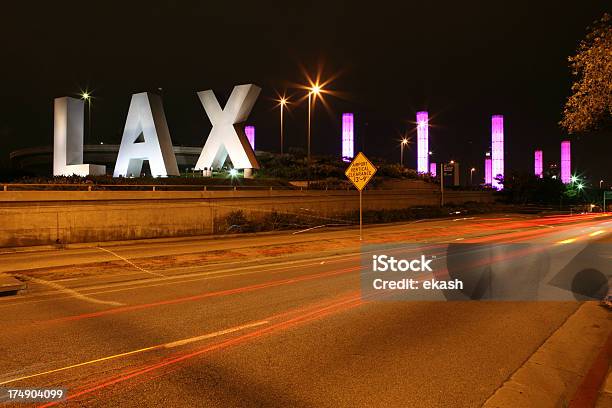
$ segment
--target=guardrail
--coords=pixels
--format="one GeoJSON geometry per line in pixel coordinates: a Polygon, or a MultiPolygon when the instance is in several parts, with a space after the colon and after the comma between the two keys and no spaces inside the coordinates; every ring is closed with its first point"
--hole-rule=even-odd
{"type": "Polygon", "coordinates": [[[42,183],[11,183],[7,184],[1,184],[1,191],[43,191],[47,190],[54,191],[68,190],[73,191],[97,191],[130,190],[153,191],[175,191],[179,190],[190,191],[235,191],[239,190],[256,191],[304,190],[302,187],[284,186],[256,186],[234,185],[202,185],[180,184],[82,184],[58,183],[53,184],[42,183]]]}

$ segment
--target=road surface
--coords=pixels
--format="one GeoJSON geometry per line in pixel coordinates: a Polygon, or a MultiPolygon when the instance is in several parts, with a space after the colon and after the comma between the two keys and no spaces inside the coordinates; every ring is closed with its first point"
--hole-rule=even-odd
{"type": "MultiPolygon", "coordinates": [[[[579,306],[579,302],[443,302],[379,301],[362,298],[360,291],[360,245],[356,229],[256,235],[224,239],[194,238],[38,251],[5,251],[0,254],[0,270],[28,281],[28,292],[0,298],[0,388],[65,388],[68,398],[57,406],[96,407],[480,407],[579,306]]],[[[403,241],[434,244],[444,242],[534,242],[551,246],[580,242],[610,242],[612,219],[588,215],[546,217],[490,215],[364,228],[365,244],[403,241]]],[[[36,405],[56,406],[54,402],[36,405]]]]}

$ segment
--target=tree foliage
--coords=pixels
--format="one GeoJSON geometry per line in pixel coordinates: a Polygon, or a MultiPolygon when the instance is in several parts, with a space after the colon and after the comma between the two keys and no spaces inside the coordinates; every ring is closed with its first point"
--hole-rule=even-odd
{"type": "Polygon", "coordinates": [[[612,35],[611,16],[606,13],[602,18],[594,23],[588,30],[587,36],[580,44],[575,56],[569,57],[570,67],[575,78],[572,88],[572,94],[567,100],[560,125],[570,133],[585,132],[610,125],[612,114],[612,35]]]}

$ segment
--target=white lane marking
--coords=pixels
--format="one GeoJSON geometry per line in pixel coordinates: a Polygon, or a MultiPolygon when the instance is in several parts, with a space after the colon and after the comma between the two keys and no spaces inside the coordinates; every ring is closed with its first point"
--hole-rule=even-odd
{"type": "Polygon", "coordinates": [[[131,265],[137,269],[141,271],[149,274],[158,276],[165,277],[163,274],[149,271],[135,264],[131,261],[126,258],[121,256],[114,252],[108,249],[99,246],[95,248],[97,248],[103,251],[107,252],[120,259],[131,265]]]}

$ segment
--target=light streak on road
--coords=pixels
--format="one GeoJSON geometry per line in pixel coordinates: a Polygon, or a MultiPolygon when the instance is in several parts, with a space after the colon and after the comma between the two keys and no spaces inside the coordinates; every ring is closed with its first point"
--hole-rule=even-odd
{"type": "Polygon", "coordinates": [[[207,298],[224,296],[250,292],[268,288],[291,284],[306,281],[359,271],[360,266],[342,269],[285,279],[265,282],[264,283],[223,290],[203,293],[198,295],[177,298],[155,302],[143,304],[120,307],[101,311],[63,317],[55,319],[46,320],[35,322],[38,324],[49,324],[80,320],[115,314],[147,309],[154,307],[176,304],[193,301],[198,301],[207,298]]]}
{"type": "Polygon", "coordinates": [[[45,280],[17,273],[13,273],[12,276],[19,278],[26,281],[29,281],[50,287],[64,294],[67,294],[69,298],[74,298],[90,303],[97,304],[101,304],[113,306],[124,306],[124,304],[119,302],[111,301],[106,301],[94,298],[90,296],[85,295],[75,290],[67,288],[55,282],[45,280]]]}
{"type": "Polygon", "coordinates": [[[231,328],[210,333],[203,335],[167,343],[142,348],[130,351],[96,359],[59,368],[16,378],[0,382],[0,385],[3,385],[32,378],[68,370],[93,364],[141,353],[166,348],[171,348],[221,336],[250,328],[261,326],[269,323],[269,321],[257,321],[252,323],[246,324],[231,328]]]}
{"type": "Polygon", "coordinates": [[[105,380],[98,384],[89,388],[75,392],[67,396],[65,400],[51,402],[40,406],[39,408],[46,408],[63,404],[67,401],[72,400],[119,383],[138,377],[147,373],[185,361],[204,354],[242,344],[269,334],[284,330],[318,320],[329,315],[346,311],[364,304],[364,302],[358,294],[347,299],[298,316],[291,319],[250,332],[246,334],[217,343],[212,344],[186,354],[180,354],[157,363],[142,367],[136,370],[132,370],[120,376],[105,380]]]}
{"type": "Polygon", "coordinates": [[[578,239],[576,238],[568,238],[570,239],[561,240],[563,241],[558,241],[557,244],[567,244],[575,242],[578,239]]]}
{"type": "Polygon", "coordinates": [[[160,273],[149,271],[137,265],[128,259],[119,255],[116,253],[108,249],[101,247],[97,247],[97,248],[110,254],[122,260],[137,269],[148,274],[150,274],[156,276],[164,277],[166,275],[164,275],[160,273]]]}

